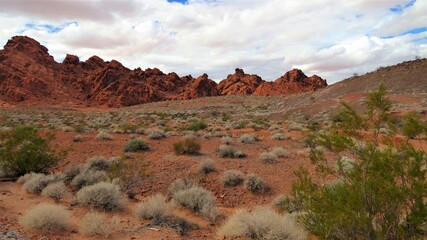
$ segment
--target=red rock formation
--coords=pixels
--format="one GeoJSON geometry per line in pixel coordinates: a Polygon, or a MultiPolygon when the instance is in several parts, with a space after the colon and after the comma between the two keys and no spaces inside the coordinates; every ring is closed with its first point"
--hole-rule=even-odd
{"type": "Polygon", "coordinates": [[[48,54],[48,49],[29,37],[17,36],[8,41],[3,50],[0,50],[0,100],[13,103],[24,102],[35,104],[63,104],[118,107],[165,100],[190,99],[209,96],[245,94],[271,95],[306,91],[310,91],[326,86],[326,82],[317,76],[308,78],[299,70],[292,70],[274,82],[265,82],[259,76],[246,74],[240,69],[236,69],[235,74],[230,75],[218,84],[204,74],[196,79],[190,76],[180,77],[175,73],[166,74],[156,68],[143,70],[139,68],[132,70],[125,67],[119,62],[114,60],[107,62],[97,56],[93,56],[82,63],[77,56],[67,54],[62,63],[58,63],[48,54]]]}

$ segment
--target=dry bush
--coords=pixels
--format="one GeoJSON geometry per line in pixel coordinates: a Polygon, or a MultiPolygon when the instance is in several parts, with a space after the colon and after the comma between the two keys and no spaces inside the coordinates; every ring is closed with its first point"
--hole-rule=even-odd
{"type": "Polygon", "coordinates": [[[221,214],[218,208],[214,205],[207,205],[203,207],[200,212],[205,219],[209,221],[210,224],[215,224],[215,223],[220,215],[221,214]]]}
{"type": "Polygon", "coordinates": [[[77,188],[77,189],[81,189],[83,187],[92,185],[99,182],[106,181],[108,180],[108,177],[105,171],[100,171],[86,170],[80,173],[72,180],[71,185],[77,188]]]}
{"type": "Polygon", "coordinates": [[[292,121],[291,120],[288,124],[288,128],[291,130],[296,131],[301,131],[303,130],[303,126],[299,123],[292,121]]]}
{"type": "Polygon", "coordinates": [[[167,222],[169,217],[173,215],[173,209],[170,203],[166,203],[166,197],[161,194],[157,194],[149,197],[140,203],[139,203],[135,211],[135,216],[139,219],[152,219],[154,225],[165,225],[167,222]]]}
{"type": "Polygon", "coordinates": [[[304,229],[297,225],[294,219],[288,215],[282,216],[267,207],[257,207],[252,212],[242,209],[233,214],[218,231],[218,235],[222,238],[227,237],[233,238],[240,237],[244,237],[254,239],[278,240],[280,239],[305,240],[308,236],[304,229]]]}
{"type": "Polygon", "coordinates": [[[173,195],[174,194],[179,191],[188,189],[192,187],[197,186],[192,180],[188,178],[182,178],[184,179],[179,178],[181,179],[177,179],[173,182],[172,182],[168,188],[168,192],[173,195]]]}
{"type": "Polygon", "coordinates": [[[273,154],[277,156],[278,157],[289,157],[289,153],[282,147],[274,147],[271,152],[273,154]]]}
{"type": "Polygon", "coordinates": [[[274,133],[271,137],[272,140],[286,140],[286,136],[282,133],[274,133]]]}
{"type": "Polygon", "coordinates": [[[219,150],[218,152],[220,157],[227,158],[242,158],[246,157],[246,154],[239,149],[235,147],[226,145],[221,145],[219,146],[219,150]]]}
{"type": "Polygon", "coordinates": [[[104,131],[101,131],[97,134],[96,139],[97,140],[112,140],[114,139],[112,135],[104,131]]]}
{"type": "Polygon", "coordinates": [[[45,203],[41,203],[33,208],[23,215],[19,221],[19,224],[23,227],[27,229],[40,231],[45,232],[57,232],[68,228],[69,224],[68,222],[71,216],[62,206],[51,204],[45,203]]]}
{"type": "Polygon", "coordinates": [[[70,165],[66,167],[64,171],[65,177],[65,181],[69,182],[69,181],[73,180],[76,176],[80,174],[81,170],[81,166],[79,165],[70,165]]]}
{"type": "Polygon", "coordinates": [[[88,212],[83,218],[80,224],[80,231],[85,235],[90,236],[94,236],[98,235],[106,238],[109,237],[114,230],[119,229],[120,223],[120,221],[118,217],[112,217],[111,219],[107,219],[105,215],[100,213],[94,212],[88,212]]]}
{"type": "Polygon", "coordinates": [[[246,189],[254,193],[264,193],[268,191],[270,189],[268,185],[265,181],[265,180],[253,174],[252,174],[248,176],[244,183],[246,189]]]}
{"type": "Polygon", "coordinates": [[[50,197],[56,201],[58,201],[63,198],[71,195],[66,185],[61,181],[57,182],[55,182],[50,184],[46,187],[45,187],[41,193],[41,195],[50,197]]]}
{"type": "Polygon", "coordinates": [[[179,141],[173,144],[173,147],[175,154],[180,155],[193,155],[198,154],[201,148],[201,145],[196,141],[192,139],[186,138],[186,139],[179,141]]]}
{"type": "Polygon", "coordinates": [[[90,158],[84,165],[84,169],[88,170],[97,171],[102,171],[108,169],[108,168],[111,164],[111,161],[110,161],[106,158],[102,156],[97,156],[90,158]]]}
{"type": "Polygon", "coordinates": [[[33,174],[23,185],[23,189],[28,192],[31,193],[37,193],[37,194],[41,193],[44,188],[51,183],[53,183],[62,180],[56,175],[52,174],[48,175],[40,174],[33,174]]]}
{"type": "Polygon", "coordinates": [[[277,157],[274,153],[268,152],[264,152],[260,154],[259,159],[264,163],[269,164],[277,162],[277,157]]]}
{"type": "Polygon", "coordinates": [[[226,170],[221,177],[221,182],[223,186],[236,186],[243,182],[243,173],[239,172],[241,171],[233,170],[226,170]]]}
{"type": "Polygon", "coordinates": [[[29,180],[38,175],[39,176],[43,176],[45,175],[41,173],[37,173],[31,172],[29,173],[28,173],[18,178],[16,182],[22,184],[26,183],[29,180]]]}
{"type": "Polygon", "coordinates": [[[253,143],[258,141],[258,140],[255,134],[248,134],[246,133],[242,135],[239,140],[241,141],[239,142],[246,143],[253,143]]]}
{"type": "Polygon", "coordinates": [[[165,131],[163,131],[159,129],[154,129],[152,130],[151,130],[148,136],[148,138],[157,140],[165,138],[166,136],[164,132],[165,131]]]}
{"type": "Polygon", "coordinates": [[[84,138],[83,137],[82,135],[77,135],[73,137],[73,142],[82,142],[84,138]]]}
{"type": "Polygon", "coordinates": [[[102,209],[107,210],[116,210],[122,208],[125,202],[125,198],[124,198],[120,189],[117,185],[110,183],[105,182],[101,182],[94,185],[85,187],[77,192],[77,200],[79,204],[88,205],[93,207],[102,209]]]}
{"type": "Polygon", "coordinates": [[[200,163],[198,167],[200,173],[207,174],[216,171],[215,163],[216,162],[211,159],[208,159],[201,162],[200,163]]]}
{"type": "Polygon", "coordinates": [[[194,212],[199,212],[205,207],[214,206],[216,200],[212,193],[209,191],[201,187],[195,186],[193,186],[193,187],[176,192],[173,196],[173,201],[178,204],[189,209],[194,212]]]}
{"type": "Polygon", "coordinates": [[[281,128],[281,126],[276,124],[272,124],[268,129],[269,131],[273,131],[277,130],[281,128]]]}
{"type": "Polygon", "coordinates": [[[125,153],[126,152],[144,152],[149,150],[150,149],[148,145],[143,139],[139,138],[134,138],[125,145],[123,149],[125,153]]]}
{"type": "Polygon", "coordinates": [[[228,145],[229,145],[233,143],[233,139],[232,138],[228,136],[225,136],[221,138],[221,144],[228,145]]]}

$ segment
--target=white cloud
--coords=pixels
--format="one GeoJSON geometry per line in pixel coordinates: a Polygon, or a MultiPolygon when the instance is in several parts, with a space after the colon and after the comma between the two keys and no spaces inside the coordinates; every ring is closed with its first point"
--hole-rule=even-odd
{"type": "Polygon", "coordinates": [[[427,46],[426,32],[406,35],[401,34],[414,28],[427,27],[426,11],[427,7],[426,1],[420,0],[399,12],[389,11],[393,7],[407,5],[407,0],[384,0],[380,1],[360,0],[348,1],[314,0],[301,1],[291,0],[218,0],[214,1],[200,0],[190,0],[188,4],[169,3],[165,0],[130,0],[122,1],[110,0],[82,1],[60,0],[3,0],[0,12],[0,44],[4,44],[13,35],[29,35],[47,46],[57,61],[63,59],[66,53],[76,54],[83,60],[95,54],[106,60],[115,59],[130,68],[158,67],[166,72],[174,71],[181,75],[190,75],[197,76],[206,71],[213,79],[219,80],[224,78],[237,67],[244,68],[246,72],[258,74],[267,80],[274,80],[293,67],[299,67],[308,74],[317,74],[326,78],[331,83],[352,75],[355,72],[361,73],[372,70],[379,66],[392,64],[418,56],[427,57],[427,46]],[[66,26],[59,32],[53,33],[41,28],[28,28],[28,23],[62,26],[66,22],[78,22],[66,26]],[[396,36],[387,39],[383,36],[396,36]]]}

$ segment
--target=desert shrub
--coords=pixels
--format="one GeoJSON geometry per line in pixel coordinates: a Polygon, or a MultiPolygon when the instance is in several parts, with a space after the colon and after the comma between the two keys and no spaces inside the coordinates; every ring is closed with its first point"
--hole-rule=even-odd
{"type": "Polygon", "coordinates": [[[219,209],[214,205],[205,205],[200,211],[200,212],[203,217],[204,218],[209,221],[210,224],[215,224],[215,223],[220,215],[221,214],[219,209]]]}
{"type": "Polygon", "coordinates": [[[233,139],[232,138],[228,136],[225,136],[221,138],[221,144],[228,145],[229,145],[233,143],[233,139]]]}
{"type": "Polygon", "coordinates": [[[180,191],[188,189],[192,187],[197,186],[191,179],[187,178],[179,178],[181,179],[177,179],[173,182],[172,182],[168,188],[168,192],[172,194],[174,194],[180,191]]]}
{"type": "Polygon", "coordinates": [[[150,150],[148,145],[143,139],[139,138],[135,138],[131,140],[124,146],[124,152],[142,152],[150,150]]]}
{"type": "Polygon", "coordinates": [[[310,158],[318,172],[317,176],[324,178],[332,177],[339,180],[334,185],[321,185],[316,183],[304,168],[294,172],[297,178],[292,185],[292,197],[301,204],[301,211],[305,212],[301,217],[301,221],[310,232],[322,239],[420,239],[426,236],[425,224],[427,217],[427,206],[425,200],[427,196],[426,166],[427,156],[425,151],[414,148],[409,140],[410,133],[406,140],[399,143],[390,140],[396,139],[396,132],[392,129],[401,130],[393,122],[391,111],[392,104],[386,96],[387,92],[382,83],[377,90],[368,94],[366,111],[362,116],[346,103],[342,103],[343,108],[338,115],[342,120],[320,132],[316,129],[312,129],[306,140],[311,149],[310,158]],[[350,170],[346,170],[342,157],[350,154],[352,158],[350,170]],[[390,131],[387,137],[383,137],[379,132],[382,127],[387,127],[390,131]],[[338,168],[332,163],[337,162],[342,162],[338,168]],[[330,151],[326,156],[325,151],[330,151]],[[367,137],[366,132],[371,133],[367,137]]]}
{"type": "Polygon", "coordinates": [[[37,172],[46,173],[48,169],[56,164],[63,154],[58,155],[50,148],[49,144],[53,138],[53,134],[47,134],[46,138],[40,137],[36,128],[29,126],[22,126],[9,131],[1,132],[0,135],[0,141],[2,141],[2,146],[0,149],[0,165],[4,172],[14,176],[20,176],[32,172],[37,172]]]}
{"type": "Polygon", "coordinates": [[[232,146],[224,145],[220,145],[219,148],[219,152],[218,152],[220,157],[227,158],[242,158],[246,156],[246,154],[236,147],[232,146]]]}
{"type": "Polygon", "coordinates": [[[281,126],[276,124],[272,124],[268,129],[269,131],[273,131],[277,130],[281,128],[281,126]]]}
{"type": "Polygon", "coordinates": [[[267,183],[261,178],[253,174],[252,174],[248,176],[244,183],[246,189],[254,193],[264,193],[268,191],[269,189],[269,187],[267,183]]]}
{"type": "Polygon", "coordinates": [[[152,196],[138,204],[138,205],[135,211],[135,214],[138,219],[152,219],[154,225],[165,225],[167,222],[169,217],[173,215],[173,211],[172,206],[168,203],[166,203],[166,197],[161,194],[157,194],[152,196]]]}
{"type": "Polygon", "coordinates": [[[27,182],[29,180],[38,175],[41,176],[45,175],[41,173],[37,173],[31,172],[32,173],[28,173],[22,176],[17,179],[17,183],[23,184],[27,182]]]}
{"type": "Polygon", "coordinates": [[[193,155],[198,154],[201,148],[200,144],[196,141],[192,139],[184,139],[173,144],[173,147],[175,154],[180,155],[193,155]]]}
{"type": "Polygon", "coordinates": [[[219,227],[218,234],[221,238],[228,237],[232,238],[239,237],[244,237],[252,239],[266,239],[270,240],[279,239],[303,240],[308,238],[307,234],[289,215],[281,216],[268,207],[257,207],[252,212],[242,209],[239,210],[230,217],[228,219],[223,226],[219,227]]]}
{"type": "Polygon", "coordinates": [[[424,134],[422,133],[427,134],[427,124],[422,122],[420,119],[420,115],[418,113],[414,112],[409,112],[404,116],[402,130],[403,134],[408,137],[412,139],[419,135],[424,134]]]}
{"type": "Polygon", "coordinates": [[[108,169],[111,164],[111,163],[109,160],[102,156],[96,156],[94,157],[89,159],[87,163],[84,166],[85,169],[95,171],[102,171],[108,169]]]}
{"type": "Polygon", "coordinates": [[[61,206],[46,203],[42,203],[27,211],[18,222],[23,227],[27,229],[40,231],[45,232],[57,232],[61,230],[67,229],[69,225],[70,214],[61,206]]]}
{"type": "Polygon", "coordinates": [[[288,157],[289,155],[289,153],[282,147],[274,147],[271,151],[271,153],[278,157],[288,157]]]}
{"type": "Polygon", "coordinates": [[[291,120],[288,124],[289,131],[290,130],[297,131],[301,131],[303,130],[303,126],[299,123],[292,121],[291,120]]]}
{"type": "Polygon", "coordinates": [[[81,189],[83,187],[92,185],[96,183],[108,180],[108,177],[105,171],[101,171],[85,170],[80,173],[71,181],[71,185],[77,188],[77,189],[81,189]]]}
{"type": "Polygon", "coordinates": [[[53,175],[36,174],[29,178],[23,185],[23,189],[28,192],[31,193],[36,193],[38,194],[42,192],[42,191],[46,186],[59,180],[57,176],[53,175]]]}
{"type": "Polygon", "coordinates": [[[213,160],[209,159],[208,159],[201,162],[198,167],[200,173],[207,174],[216,171],[215,162],[213,160]]]}
{"type": "Polygon", "coordinates": [[[302,210],[302,203],[300,202],[295,198],[291,196],[289,196],[281,195],[274,200],[274,204],[282,211],[284,211],[290,213],[298,212],[302,210]]]}
{"type": "Polygon", "coordinates": [[[70,181],[78,175],[81,171],[81,166],[75,165],[70,165],[66,167],[64,171],[65,177],[65,181],[70,181]]]}
{"type": "Polygon", "coordinates": [[[96,139],[99,140],[113,140],[114,138],[110,133],[103,131],[101,131],[97,134],[96,139]]]}
{"type": "Polygon", "coordinates": [[[196,131],[194,132],[205,129],[208,127],[208,124],[202,120],[198,120],[190,124],[187,128],[187,130],[192,131],[196,131]]]}
{"type": "Polygon", "coordinates": [[[125,200],[120,190],[119,186],[111,183],[104,182],[100,182],[96,184],[89,186],[83,188],[77,192],[77,200],[79,204],[88,205],[93,207],[102,209],[107,210],[116,210],[120,208],[124,205],[125,200]]]}
{"type": "Polygon", "coordinates": [[[221,177],[221,181],[222,185],[227,186],[236,186],[243,182],[243,173],[239,172],[241,171],[233,170],[226,170],[221,177]]]}
{"type": "Polygon", "coordinates": [[[94,236],[98,235],[103,237],[108,238],[114,230],[119,228],[120,224],[120,220],[116,217],[112,217],[111,219],[107,219],[107,217],[103,214],[95,212],[88,212],[83,218],[80,224],[80,231],[85,235],[90,236],[94,236]]]}
{"type": "Polygon", "coordinates": [[[255,134],[248,134],[246,133],[242,135],[239,140],[241,141],[239,142],[246,143],[253,143],[258,141],[258,139],[257,139],[255,134]]]}
{"type": "Polygon", "coordinates": [[[152,130],[151,130],[148,136],[148,138],[157,140],[165,138],[166,136],[164,132],[165,131],[163,131],[159,129],[154,129],[152,130]]]}
{"type": "Polygon", "coordinates": [[[194,212],[199,212],[204,208],[210,207],[214,206],[216,200],[212,193],[209,191],[201,187],[195,186],[193,186],[193,187],[179,191],[174,194],[173,195],[173,201],[178,204],[189,209],[194,212]]]}
{"type": "Polygon", "coordinates": [[[264,152],[260,154],[259,158],[261,161],[262,162],[268,164],[277,162],[277,157],[274,153],[268,152],[264,152]]]}
{"type": "Polygon", "coordinates": [[[77,135],[73,137],[73,142],[82,142],[83,140],[83,136],[81,135],[77,135]]]}
{"type": "Polygon", "coordinates": [[[346,156],[341,156],[337,161],[335,165],[335,170],[342,173],[347,174],[354,170],[355,165],[355,161],[352,159],[346,156]]]}
{"type": "Polygon", "coordinates": [[[282,133],[276,133],[272,135],[271,138],[273,140],[286,140],[286,136],[282,133]]]}
{"type": "Polygon", "coordinates": [[[146,170],[146,163],[143,162],[142,159],[134,159],[131,161],[127,161],[126,157],[117,157],[112,159],[110,167],[107,170],[107,174],[109,178],[118,181],[121,189],[129,198],[133,199],[136,194],[136,190],[141,184],[144,179],[147,175],[146,170]]]}
{"type": "Polygon", "coordinates": [[[57,182],[55,182],[48,185],[42,190],[41,195],[50,197],[56,201],[58,201],[63,198],[71,195],[66,185],[61,181],[57,182]]]}

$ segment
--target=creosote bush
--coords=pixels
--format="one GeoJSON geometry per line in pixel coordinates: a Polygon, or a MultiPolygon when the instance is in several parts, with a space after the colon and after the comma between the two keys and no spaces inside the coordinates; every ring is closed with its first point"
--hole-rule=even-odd
{"type": "Polygon", "coordinates": [[[254,193],[264,193],[268,191],[270,189],[268,185],[265,181],[264,179],[253,174],[250,174],[246,180],[245,179],[244,185],[246,189],[254,193]]]}
{"type": "Polygon", "coordinates": [[[304,229],[297,224],[294,219],[287,215],[283,216],[278,214],[268,207],[258,207],[250,212],[247,210],[241,209],[228,218],[224,225],[219,228],[218,232],[219,238],[227,237],[231,238],[242,237],[253,239],[260,239],[277,240],[281,239],[304,240],[308,237],[304,229]]]}
{"type": "Polygon", "coordinates": [[[120,225],[120,219],[117,217],[113,217],[109,219],[103,214],[95,212],[88,212],[83,218],[80,224],[80,230],[84,235],[91,236],[96,236],[96,235],[108,238],[114,230],[119,229],[120,225]]]}
{"type": "MultiPolygon", "coordinates": [[[[306,140],[311,149],[310,158],[322,178],[332,177],[337,180],[334,184],[320,185],[313,180],[306,169],[302,168],[295,172],[297,179],[292,186],[292,200],[300,204],[301,215],[300,220],[310,232],[322,239],[422,239],[427,233],[425,226],[427,215],[427,153],[421,149],[414,148],[408,139],[416,137],[411,130],[406,132],[407,140],[396,144],[396,131],[401,131],[397,125],[391,112],[392,105],[386,94],[386,88],[382,83],[377,90],[368,94],[366,104],[367,108],[364,114],[360,114],[346,103],[342,103],[343,108],[336,117],[337,121],[330,127],[320,131],[318,126],[313,126],[306,140]],[[380,133],[382,128],[387,128],[389,132],[385,135],[380,133]]],[[[426,123],[414,118],[410,119],[418,126],[426,123]]]]}
{"type": "Polygon", "coordinates": [[[27,126],[22,126],[11,130],[0,132],[0,140],[2,143],[0,147],[0,166],[4,173],[13,176],[20,176],[32,172],[37,172],[46,173],[48,169],[56,164],[65,153],[57,154],[50,148],[49,144],[54,137],[54,135],[50,133],[46,134],[46,138],[39,136],[38,131],[35,127],[27,126]]]}
{"type": "Polygon", "coordinates": [[[144,152],[149,150],[150,149],[148,145],[145,141],[140,138],[135,138],[131,140],[123,147],[124,152],[144,152]]]}
{"type": "Polygon", "coordinates": [[[244,178],[243,177],[243,173],[237,170],[226,170],[221,177],[221,182],[223,186],[236,186],[243,182],[244,178]]]}
{"type": "Polygon", "coordinates": [[[45,203],[41,203],[35,207],[24,214],[19,221],[19,224],[23,227],[30,230],[34,230],[44,232],[58,232],[67,229],[69,225],[68,221],[69,221],[71,214],[66,211],[62,206],[51,204],[45,203]]]}
{"type": "Polygon", "coordinates": [[[246,154],[236,147],[227,145],[220,145],[218,151],[219,156],[225,158],[242,158],[246,157],[246,154]]]}
{"type": "Polygon", "coordinates": [[[77,192],[77,200],[79,204],[86,205],[105,210],[111,210],[109,211],[116,210],[122,208],[125,202],[125,199],[122,194],[120,190],[119,186],[111,183],[101,182],[94,185],[85,187],[77,192]]]}
{"type": "Polygon", "coordinates": [[[173,144],[173,147],[175,154],[180,155],[193,155],[198,154],[201,148],[201,145],[196,141],[195,140],[186,138],[173,144]]]}

